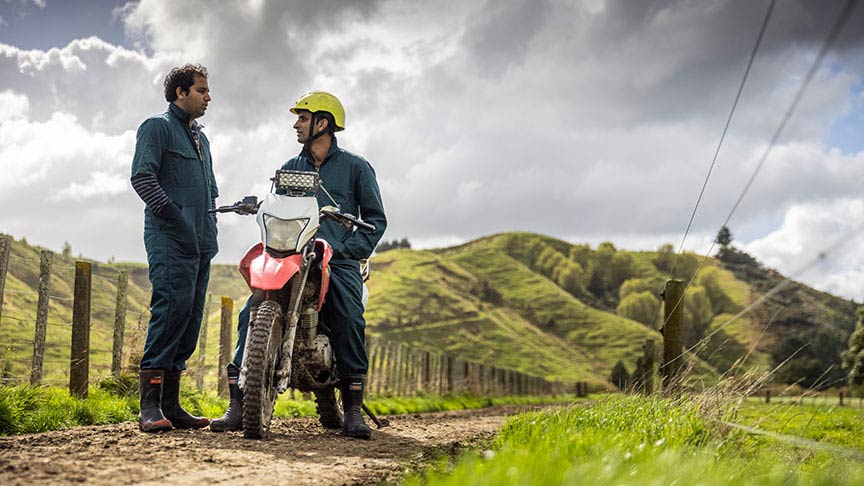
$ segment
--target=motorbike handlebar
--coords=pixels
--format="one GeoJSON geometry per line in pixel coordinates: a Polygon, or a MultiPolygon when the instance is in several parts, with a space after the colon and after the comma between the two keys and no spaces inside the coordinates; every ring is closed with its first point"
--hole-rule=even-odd
{"type": "Polygon", "coordinates": [[[348,227],[355,226],[371,231],[375,231],[376,227],[373,225],[364,221],[349,213],[344,213],[338,208],[331,206],[326,206],[321,209],[321,216],[332,218],[344,226],[348,227]]]}
{"type": "Polygon", "coordinates": [[[243,215],[252,215],[257,214],[258,208],[260,205],[256,196],[246,196],[240,201],[238,201],[231,205],[227,206],[222,206],[208,210],[208,214],[219,213],[223,213],[232,212],[243,215]]]}
{"type": "MultiPolygon", "coordinates": [[[[360,219],[352,214],[342,212],[339,208],[332,206],[326,206],[320,209],[321,217],[334,219],[345,227],[355,226],[361,228],[371,231],[376,231],[375,226],[360,219]]],[[[256,196],[246,196],[242,200],[227,206],[222,206],[208,210],[209,214],[232,212],[243,215],[256,215],[260,204],[256,196]]]]}

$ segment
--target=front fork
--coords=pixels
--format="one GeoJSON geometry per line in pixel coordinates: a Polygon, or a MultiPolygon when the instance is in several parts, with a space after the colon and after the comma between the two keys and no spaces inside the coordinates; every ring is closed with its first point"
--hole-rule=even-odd
{"type": "Polygon", "coordinates": [[[287,326],[282,343],[279,366],[276,372],[276,389],[279,394],[284,393],[289,387],[291,379],[294,347],[297,328],[300,315],[299,309],[303,298],[303,292],[316,255],[313,250],[315,246],[309,245],[304,249],[302,269],[299,278],[295,278],[291,290],[291,295],[289,303],[289,312],[286,320],[287,326]]]}
{"type": "MultiPolygon", "coordinates": [[[[278,367],[275,372],[276,386],[277,393],[284,393],[289,387],[291,377],[294,347],[297,325],[299,321],[299,307],[302,300],[302,293],[316,255],[311,246],[307,246],[303,253],[303,261],[299,278],[295,276],[292,281],[287,312],[283,317],[286,327],[281,345],[278,361],[278,367]]],[[[250,319],[247,328],[246,341],[244,345],[244,352],[238,382],[239,388],[244,389],[247,370],[246,360],[248,355],[251,331],[251,326],[254,324],[257,312],[257,306],[253,306],[250,310],[250,319]]]]}

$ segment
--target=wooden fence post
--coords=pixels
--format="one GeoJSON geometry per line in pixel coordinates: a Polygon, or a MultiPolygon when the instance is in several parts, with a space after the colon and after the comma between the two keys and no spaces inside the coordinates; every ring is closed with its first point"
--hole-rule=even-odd
{"type": "Polygon", "coordinates": [[[374,382],[375,386],[375,395],[380,396],[382,393],[386,370],[385,363],[386,342],[382,337],[378,337],[376,344],[375,353],[375,361],[376,377],[374,382]]]}
{"type": "Polygon", "coordinates": [[[367,353],[367,361],[368,365],[367,378],[365,389],[368,396],[372,396],[377,376],[377,368],[374,361],[375,355],[375,346],[377,343],[377,339],[372,336],[366,335],[365,342],[367,353]]]}
{"type": "Polygon", "coordinates": [[[138,313],[136,325],[132,335],[129,348],[130,350],[127,356],[126,369],[128,373],[137,374],[140,369],[140,362],[143,351],[143,347],[140,341],[142,332],[145,326],[145,310],[141,309],[138,313]]]}
{"type": "Polygon", "coordinates": [[[199,332],[198,353],[196,367],[196,388],[200,391],[204,391],[204,380],[206,372],[206,356],[207,336],[209,321],[209,317],[211,312],[212,294],[208,293],[206,299],[205,307],[199,332]]]}
{"type": "Polygon", "coordinates": [[[38,284],[38,295],[34,342],[30,381],[31,385],[37,385],[41,383],[44,357],[44,352],[47,329],[47,323],[49,303],[49,293],[53,259],[53,252],[46,250],[42,250],[40,257],[40,274],[38,284]]]}
{"type": "Polygon", "coordinates": [[[123,340],[125,328],[125,321],[127,306],[126,300],[128,281],[128,272],[125,270],[121,270],[118,276],[117,290],[115,306],[115,315],[113,336],[111,374],[117,378],[120,377],[121,371],[123,344],[123,340]]]}
{"type": "Polygon", "coordinates": [[[840,391],[839,394],[839,406],[844,406],[844,395],[843,391],[840,391]]]}
{"type": "Polygon", "coordinates": [[[8,236],[0,237],[0,322],[2,322],[3,292],[4,294],[6,276],[8,267],[9,256],[11,251],[11,238],[8,236]]]}
{"type": "Polygon", "coordinates": [[[431,357],[429,351],[423,351],[423,368],[422,387],[424,392],[429,393],[431,390],[431,357]]]}
{"type": "Polygon", "coordinates": [[[89,375],[90,314],[91,308],[91,283],[92,267],[91,263],[83,261],[76,261],[75,268],[74,298],[73,305],[73,316],[70,361],[70,375],[69,387],[71,395],[84,399],[88,395],[89,375]]]}
{"type": "Polygon", "coordinates": [[[391,349],[393,343],[386,339],[381,346],[381,380],[379,384],[378,394],[383,393],[385,394],[393,392],[390,386],[390,362],[392,354],[391,349]]]}
{"type": "Polygon", "coordinates": [[[664,345],[663,362],[662,370],[663,374],[663,388],[667,391],[677,390],[680,379],[679,375],[683,365],[683,334],[682,329],[683,303],[683,281],[679,279],[671,279],[666,282],[664,294],[664,324],[662,331],[664,345]]]}
{"type": "Polygon", "coordinates": [[[643,359],[643,375],[641,378],[642,393],[648,395],[653,394],[654,388],[655,358],[655,341],[652,339],[646,339],[643,349],[644,350],[643,359]]]}
{"type": "Polygon", "coordinates": [[[768,404],[770,403],[771,397],[771,390],[769,389],[765,391],[765,403],[768,404]]]}
{"type": "Polygon", "coordinates": [[[231,326],[233,314],[233,300],[227,296],[221,296],[221,319],[220,334],[218,382],[217,390],[220,397],[227,398],[229,393],[226,368],[231,358],[232,349],[231,334],[231,326]]]}
{"type": "Polygon", "coordinates": [[[405,390],[405,377],[404,377],[406,357],[406,348],[403,342],[399,342],[397,346],[397,353],[395,363],[396,395],[401,397],[405,395],[404,388],[405,390]]]}

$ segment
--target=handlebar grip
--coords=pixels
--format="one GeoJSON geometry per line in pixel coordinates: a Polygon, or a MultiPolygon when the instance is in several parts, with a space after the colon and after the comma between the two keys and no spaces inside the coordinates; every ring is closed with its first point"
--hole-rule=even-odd
{"type": "Polygon", "coordinates": [[[357,220],[353,222],[357,226],[374,232],[377,228],[373,225],[360,220],[357,220]]]}

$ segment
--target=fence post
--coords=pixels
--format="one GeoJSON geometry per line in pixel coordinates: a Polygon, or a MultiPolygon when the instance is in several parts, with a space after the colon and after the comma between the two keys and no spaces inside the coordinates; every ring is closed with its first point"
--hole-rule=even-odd
{"type": "Polygon", "coordinates": [[[38,292],[37,311],[30,381],[31,385],[37,385],[41,382],[43,366],[48,314],[50,281],[53,261],[53,252],[46,250],[42,250],[40,257],[40,274],[37,288],[38,292]]]}
{"type": "Polygon", "coordinates": [[[844,395],[843,391],[840,391],[839,394],[839,406],[844,406],[844,395]]]}
{"type": "Polygon", "coordinates": [[[233,300],[227,296],[221,296],[221,316],[220,335],[219,358],[218,383],[217,391],[220,397],[226,398],[230,395],[227,381],[227,373],[226,368],[231,358],[232,347],[231,338],[231,323],[233,315],[233,300]]]}
{"type": "Polygon", "coordinates": [[[204,312],[199,333],[198,352],[196,367],[196,388],[200,391],[204,391],[204,381],[206,369],[206,356],[207,334],[212,301],[212,294],[208,293],[206,300],[204,312]]]}
{"type": "Polygon", "coordinates": [[[75,268],[74,298],[73,305],[73,316],[70,361],[70,375],[69,387],[71,395],[84,399],[88,395],[89,375],[90,314],[91,308],[91,280],[92,268],[91,263],[83,261],[76,261],[75,268]]]}
{"type": "Polygon", "coordinates": [[[367,334],[365,337],[365,341],[367,360],[368,367],[367,374],[367,379],[365,387],[367,397],[368,396],[372,396],[375,384],[377,368],[374,361],[375,355],[375,347],[376,341],[374,337],[367,334]]]}
{"type": "Polygon", "coordinates": [[[771,397],[771,390],[769,389],[765,391],[765,403],[768,404],[770,403],[771,397]]]}
{"type": "Polygon", "coordinates": [[[405,369],[406,353],[405,344],[400,342],[396,349],[396,396],[405,397],[405,369]]]}
{"type": "Polygon", "coordinates": [[[0,237],[0,322],[2,322],[2,318],[3,296],[8,265],[9,256],[11,251],[11,238],[8,236],[0,237]]]}
{"type": "Polygon", "coordinates": [[[127,305],[126,298],[128,282],[128,272],[125,270],[121,270],[118,276],[117,290],[115,306],[115,315],[113,336],[111,374],[119,379],[121,372],[121,368],[123,344],[123,339],[125,328],[126,309],[127,305]]]}
{"type": "Polygon", "coordinates": [[[661,369],[663,373],[663,388],[667,391],[672,391],[678,388],[680,378],[679,374],[683,364],[683,334],[682,330],[683,302],[683,281],[679,279],[671,279],[666,282],[664,294],[664,323],[662,331],[664,345],[663,364],[661,369]]]}
{"type": "Polygon", "coordinates": [[[641,379],[642,392],[647,395],[652,394],[654,390],[655,356],[655,341],[652,339],[646,339],[643,348],[644,352],[643,357],[643,375],[641,379]]]}

